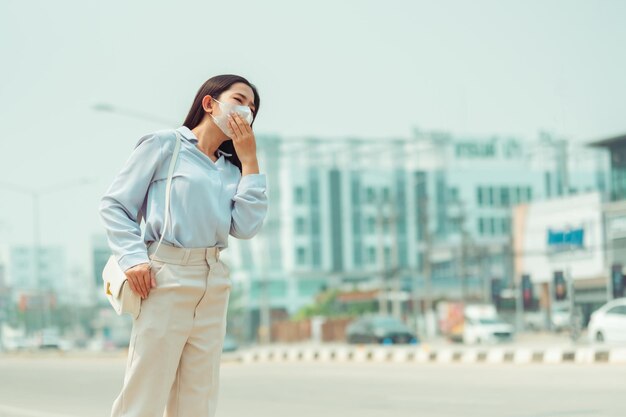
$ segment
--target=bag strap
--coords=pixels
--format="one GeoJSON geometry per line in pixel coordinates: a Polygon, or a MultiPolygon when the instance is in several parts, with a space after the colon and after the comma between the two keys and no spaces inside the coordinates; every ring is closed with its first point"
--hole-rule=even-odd
{"type": "MultiPolygon", "coordinates": [[[[179,131],[175,131],[176,136],[175,139],[175,146],[171,160],[169,166],[167,181],[166,186],[165,205],[165,209],[164,224],[160,239],[156,249],[155,254],[157,252],[162,242],[169,223],[170,217],[170,204],[171,184],[174,171],[182,140],[181,140],[179,131]]],[[[151,267],[153,259],[150,257],[149,267],[151,267]]],[[[139,223],[141,220],[139,218],[139,223]]]]}

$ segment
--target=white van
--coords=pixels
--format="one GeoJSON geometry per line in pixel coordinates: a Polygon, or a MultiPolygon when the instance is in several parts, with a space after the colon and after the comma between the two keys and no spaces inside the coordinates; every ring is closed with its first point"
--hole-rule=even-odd
{"type": "Polygon", "coordinates": [[[463,342],[467,344],[494,343],[512,341],[514,334],[514,327],[500,319],[494,306],[489,304],[481,304],[479,305],[466,305],[464,311],[463,342]]]}

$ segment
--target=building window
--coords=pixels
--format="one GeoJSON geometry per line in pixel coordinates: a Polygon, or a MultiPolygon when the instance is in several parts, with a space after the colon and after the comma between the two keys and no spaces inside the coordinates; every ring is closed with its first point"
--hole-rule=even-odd
{"type": "Polygon", "coordinates": [[[487,232],[490,236],[491,235],[495,234],[495,218],[488,218],[487,232]]]}
{"type": "Polygon", "coordinates": [[[382,197],[384,202],[389,202],[390,200],[390,190],[388,187],[384,187],[382,190],[382,197]]]}
{"type": "Polygon", "coordinates": [[[476,191],[477,201],[478,205],[482,207],[483,205],[484,207],[484,188],[482,187],[477,187],[476,191]]]}
{"type": "Polygon", "coordinates": [[[478,230],[480,235],[485,235],[485,219],[481,217],[481,218],[478,219],[478,230]]]}
{"type": "Polygon", "coordinates": [[[506,207],[508,207],[510,204],[509,191],[508,187],[501,187],[500,190],[500,202],[501,206],[506,207]]]}
{"type": "Polygon", "coordinates": [[[367,187],[366,192],[366,201],[369,203],[375,203],[376,197],[376,193],[373,187],[367,187]]]}
{"type": "Polygon", "coordinates": [[[391,268],[391,261],[392,263],[391,254],[391,248],[387,246],[385,246],[384,249],[384,262],[385,268],[391,268]]]}
{"type": "Polygon", "coordinates": [[[302,280],[297,282],[298,294],[301,296],[306,296],[310,297],[315,295],[324,290],[326,286],[325,282],[322,280],[302,280]]]}
{"type": "Polygon", "coordinates": [[[530,187],[526,187],[526,201],[528,202],[532,201],[532,189],[530,187]]]}
{"type": "Polygon", "coordinates": [[[449,200],[454,201],[458,201],[459,197],[458,188],[456,187],[450,187],[448,190],[448,196],[449,200]]]}
{"type": "Polygon", "coordinates": [[[368,252],[368,262],[371,264],[375,264],[376,262],[376,252],[375,247],[371,246],[369,246],[367,250],[368,252]]]}
{"type": "Polygon", "coordinates": [[[299,186],[295,188],[295,203],[298,204],[304,204],[305,202],[305,191],[303,187],[299,186]]]}
{"type": "Polygon", "coordinates": [[[303,247],[297,247],[296,252],[296,261],[297,265],[305,265],[306,263],[306,249],[303,247]]]}
{"type": "Polygon", "coordinates": [[[502,229],[504,234],[510,234],[511,230],[511,219],[509,218],[503,218],[502,229]]]}
{"type": "Polygon", "coordinates": [[[372,234],[376,232],[376,221],[375,217],[368,217],[367,222],[367,227],[368,233],[372,234]]]}
{"type": "Polygon", "coordinates": [[[488,187],[487,191],[488,193],[488,206],[492,207],[495,205],[494,192],[494,188],[492,187],[488,187]]]}
{"type": "Polygon", "coordinates": [[[305,219],[301,217],[297,217],[296,220],[296,234],[298,235],[302,235],[306,233],[306,223],[305,219]]]}

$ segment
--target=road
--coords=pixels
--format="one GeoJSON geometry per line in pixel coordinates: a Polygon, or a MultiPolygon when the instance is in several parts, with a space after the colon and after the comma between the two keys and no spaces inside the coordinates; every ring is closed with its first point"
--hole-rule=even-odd
{"type": "MultiPolygon", "coordinates": [[[[430,417],[582,417],[622,417],[626,415],[626,366],[600,365],[495,365],[359,363],[282,363],[250,364],[224,363],[222,367],[222,382],[218,416],[231,417],[310,417],[378,417],[382,416],[407,417],[425,416],[430,417]]],[[[92,358],[47,357],[43,358],[0,358],[0,417],[108,417],[110,406],[123,382],[124,357],[92,358]]]]}

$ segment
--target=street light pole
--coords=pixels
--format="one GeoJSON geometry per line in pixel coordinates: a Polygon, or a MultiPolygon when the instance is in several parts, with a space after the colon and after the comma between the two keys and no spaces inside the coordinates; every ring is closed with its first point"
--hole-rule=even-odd
{"type": "Polygon", "coordinates": [[[42,328],[47,328],[49,323],[48,304],[48,300],[45,294],[48,288],[44,288],[41,281],[40,264],[40,252],[41,242],[40,227],[39,206],[40,194],[34,190],[31,194],[32,195],[33,209],[33,234],[34,232],[33,240],[34,244],[33,251],[33,262],[34,280],[39,289],[44,293],[41,298],[42,318],[41,324],[42,328]]]}

